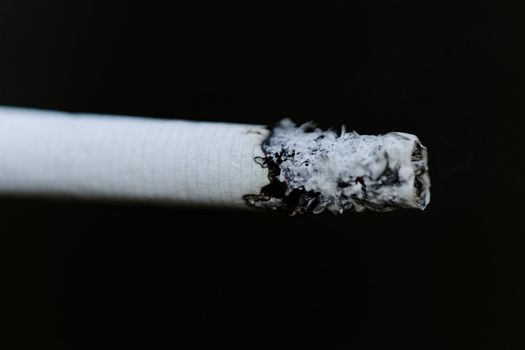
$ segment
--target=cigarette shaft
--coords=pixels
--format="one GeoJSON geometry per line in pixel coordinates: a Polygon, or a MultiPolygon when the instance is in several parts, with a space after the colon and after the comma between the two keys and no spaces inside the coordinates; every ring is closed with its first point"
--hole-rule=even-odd
{"type": "Polygon", "coordinates": [[[234,207],[246,207],[243,195],[250,193],[258,193],[262,187],[268,184],[268,171],[254,162],[254,158],[264,156],[260,145],[269,133],[263,126],[221,123],[197,122],[131,117],[83,114],[0,107],[0,193],[11,194],[30,194],[103,199],[124,199],[174,203],[184,205],[212,205],[234,207]]]}

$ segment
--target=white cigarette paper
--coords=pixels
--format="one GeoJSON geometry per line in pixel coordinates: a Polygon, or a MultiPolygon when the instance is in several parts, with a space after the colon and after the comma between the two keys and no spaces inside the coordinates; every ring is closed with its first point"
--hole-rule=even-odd
{"type": "Polygon", "coordinates": [[[254,163],[253,158],[263,156],[261,144],[269,132],[262,126],[220,123],[196,122],[129,117],[80,114],[0,107],[0,192],[12,194],[35,194],[99,199],[123,199],[172,203],[184,205],[198,205],[236,207],[246,207],[243,195],[257,192],[268,183],[267,171],[254,163]]]}
{"type": "Polygon", "coordinates": [[[371,210],[384,211],[396,208],[425,208],[430,198],[426,149],[413,134],[395,133],[378,136],[362,136],[355,133],[324,131],[305,125],[298,127],[286,120],[273,128],[257,125],[166,120],[147,118],[71,113],[0,107],[0,193],[15,195],[23,194],[100,199],[162,202],[183,205],[231,207],[246,208],[251,207],[287,211],[292,214],[317,213],[327,210],[333,212],[371,210]]]}

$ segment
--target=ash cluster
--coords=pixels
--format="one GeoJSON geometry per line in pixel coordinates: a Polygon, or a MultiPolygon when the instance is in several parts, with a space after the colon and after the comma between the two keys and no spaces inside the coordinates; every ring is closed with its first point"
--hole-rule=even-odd
{"type": "Polygon", "coordinates": [[[355,132],[345,132],[344,128],[339,134],[332,130],[324,131],[309,123],[297,127],[292,121],[285,119],[275,126],[262,146],[266,158],[255,160],[262,166],[268,168],[270,183],[262,189],[260,194],[245,195],[245,199],[250,206],[275,210],[286,210],[292,214],[319,213],[327,210],[338,215],[345,211],[362,211],[366,209],[377,211],[388,211],[398,208],[413,208],[424,209],[430,200],[429,181],[426,149],[414,135],[396,132],[378,136],[360,135],[355,132]]]}

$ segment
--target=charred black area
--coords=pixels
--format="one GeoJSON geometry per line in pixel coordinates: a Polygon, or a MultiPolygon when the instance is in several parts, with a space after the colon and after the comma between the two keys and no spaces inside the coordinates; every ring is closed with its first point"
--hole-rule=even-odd
{"type": "Polygon", "coordinates": [[[416,193],[416,195],[418,198],[422,196],[421,195],[423,190],[423,183],[416,177],[414,181],[414,186],[416,193]]]}
{"type": "Polygon", "coordinates": [[[346,182],[341,180],[339,180],[337,184],[339,188],[345,188],[351,186],[351,183],[350,182],[346,182]]]}
{"type": "Polygon", "coordinates": [[[425,189],[424,184],[421,180],[421,177],[427,173],[428,169],[424,163],[423,165],[420,161],[424,158],[423,152],[424,152],[423,146],[418,142],[416,142],[412,155],[412,161],[414,165],[415,176],[414,183],[414,188],[417,199],[418,197],[419,204],[423,207],[426,205],[425,200],[425,192],[424,194],[425,189]]]}
{"type": "Polygon", "coordinates": [[[261,195],[267,198],[281,198],[285,196],[286,191],[287,187],[285,183],[278,181],[277,178],[280,174],[280,170],[279,166],[282,162],[282,157],[278,156],[275,160],[269,157],[265,158],[265,167],[268,168],[269,173],[268,176],[270,183],[261,189],[261,195]]]}
{"type": "Polygon", "coordinates": [[[292,190],[289,196],[285,197],[284,202],[286,203],[288,211],[292,214],[304,214],[316,211],[321,201],[320,198],[320,193],[312,191],[305,191],[303,187],[302,189],[296,189],[292,190]]]}
{"type": "Polygon", "coordinates": [[[423,159],[423,148],[420,142],[416,142],[415,145],[412,155],[412,161],[419,161],[423,159]]]}
{"type": "Polygon", "coordinates": [[[250,194],[243,197],[249,206],[271,210],[282,210],[292,215],[297,214],[305,214],[310,212],[314,212],[320,202],[320,193],[312,191],[307,191],[303,188],[298,189],[294,189],[287,194],[288,187],[285,182],[282,182],[277,179],[281,171],[279,167],[283,160],[295,157],[295,150],[288,155],[284,150],[280,152],[265,158],[262,164],[258,162],[261,166],[268,169],[268,178],[270,183],[262,188],[260,194],[250,194]]]}
{"type": "MultiPolygon", "coordinates": [[[[293,159],[296,155],[296,151],[287,152],[284,148],[278,153],[268,154],[268,143],[274,133],[270,131],[270,134],[262,144],[262,149],[266,157],[257,157],[254,161],[263,167],[268,169],[268,178],[270,183],[262,188],[259,194],[249,194],[242,197],[249,206],[271,210],[281,210],[293,215],[314,212],[320,203],[320,193],[312,191],[306,191],[304,188],[294,189],[288,193],[288,187],[286,183],[278,180],[278,178],[281,173],[280,165],[284,160],[293,159]]],[[[306,132],[313,132],[315,129],[315,125],[306,125],[306,132]]]]}

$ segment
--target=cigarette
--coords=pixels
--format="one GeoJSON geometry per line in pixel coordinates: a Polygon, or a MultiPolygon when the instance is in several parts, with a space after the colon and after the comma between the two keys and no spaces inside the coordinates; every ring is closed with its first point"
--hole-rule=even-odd
{"type": "Polygon", "coordinates": [[[299,126],[286,119],[272,127],[244,124],[188,121],[59,112],[6,107],[0,107],[0,193],[7,195],[34,195],[103,200],[125,200],[193,206],[252,208],[283,211],[293,214],[319,213],[325,210],[337,214],[347,211],[387,211],[398,208],[424,209],[431,200],[426,149],[415,135],[396,132],[378,136],[360,135],[354,132],[322,130],[309,123],[299,126]]]}

